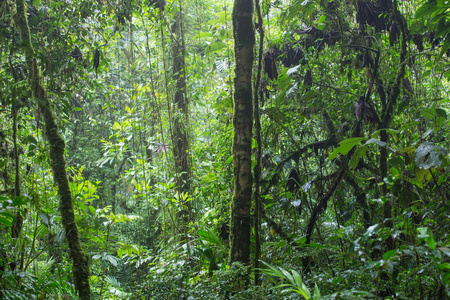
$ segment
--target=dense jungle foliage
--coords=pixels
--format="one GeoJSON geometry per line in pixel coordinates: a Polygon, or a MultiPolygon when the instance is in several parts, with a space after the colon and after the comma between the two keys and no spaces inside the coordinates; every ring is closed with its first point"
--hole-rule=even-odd
{"type": "Polygon", "coordinates": [[[0,299],[450,299],[450,159],[449,155],[450,67],[450,0],[233,0],[0,0],[0,299]]]}

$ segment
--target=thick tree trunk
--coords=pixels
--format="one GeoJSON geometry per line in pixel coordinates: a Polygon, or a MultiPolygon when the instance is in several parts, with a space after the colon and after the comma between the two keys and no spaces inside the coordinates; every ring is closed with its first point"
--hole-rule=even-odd
{"type": "Polygon", "coordinates": [[[54,175],[54,180],[58,187],[58,191],[60,198],[60,208],[65,234],[69,244],[70,254],[73,260],[73,271],[75,283],[75,287],[79,294],[80,299],[90,299],[89,271],[88,260],[87,256],[83,253],[80,242],[78,229],[75,221],[74,208],[68,178],[65,170],[66,164],[64,155],[65,147],[65,143],[62,137],[59,133],[50,101],[39,70],[35,56],[35,52],[31,43],[31,38],[26,13],[24,0],[16,0],[17,12],[15,15],[15,22],[20,31],[23,49],[27,62],[30,85],[34,96],[38,101],[38,105],[44,117],[45,125],[45,133],[50,145],[50,162],[54,175]]]}
{"type": "MultiPolygon", "coordinates": [[[[190,192],[190,155],[188,130],[189,126],[188,110],[188,99],[186,93],[185,48],[183,26],[183,19],[182,8],[180,5],[179,12],[175,14],[174,22],[172,25],[172,34],[173,77],[176,86],[175,91],[171,124],[173,149],[176,175],[176,186],[180,199],[184,196],[183,195],[190,192]]],[[[187,225],[190,220],[191,210],[190,203],[185,201],[180,215],[183,223],[184,233],[187,237],[187,225]]]]}
{"type": "Polygon", "coordinates": [[[255,41],[252,19],[253,7],[253,2],[250,0],[235,0],[233,10],[233,28],[235,47],[235,67],[234,90],[234,115],[233,122],[234,128],[233,151],[234,179],[234,190],[231,208],[230,261],[238,261],[248,265],[250,261],[250,236],[251,228],[250,215],[252,192],[251,154],[253,113],[252,102],[252,81],[253,49],[255,41]]]}

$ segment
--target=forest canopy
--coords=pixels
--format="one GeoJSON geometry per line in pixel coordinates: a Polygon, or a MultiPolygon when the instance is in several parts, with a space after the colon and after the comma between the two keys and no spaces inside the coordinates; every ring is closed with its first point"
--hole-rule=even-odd
{"type": "Polygon", "coordinates": [[[272,0],[202,0],[0,0],[0,299],[430,299],[450,299],[450,168],[449,164],[450,60],[450,0],[272,0]]]}

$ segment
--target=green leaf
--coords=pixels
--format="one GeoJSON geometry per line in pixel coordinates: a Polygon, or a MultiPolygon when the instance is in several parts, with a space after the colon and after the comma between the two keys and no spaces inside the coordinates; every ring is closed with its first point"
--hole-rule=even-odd
{"type": "Polygon", "coordinates": [[[386,261],[387,261],[391,258],[397,254],[397,249],[395,249],[384,253],[383,255],[383,259],[386,261]]]}
{"type": "Polygon", "coordinates": [[[216,41],[212,43],[211,43],[206,50],[206,53],[211,53],[216,52],[226,47],[226,44],[224,42],[220,41],[216,41]]]}
{"type": "Polygon", "coordinates": [[[425,142],[420,145],[415,151],[416,155],[415,162],[419,168],[428,169],[432,167],[440,167],[443,161],[442,157],[448,156],[448,152],[445,148],[438,146],[431,142],[425,142]]]}
{"type": "Polygon", "coordinates": [[[221,11],[217,13],[216,12],[216,16],[219,18],[219,22],[223,24],[225,24],[227,18],[227,14],[229,18],[229,12],[228,15],[226,11],[221,11]]]}
{"type": "Polygon", "coordinates": [[[294,281],[298,287],[299,286],[302,284],[302,279],[298,272],[294,270],[292,270],[292,273],[294,281]]]}
{"type": "Polygon", "coordinates": [[[317,285],[317,282],[315,285],[314,291],[314,295],[313,299],[319,299],[321,298],[321,294],[319,289],[317,285]]]}
{"type": "Polygon", "coordinates": [[[319,30],[323,30],[323,29],[325,26],[324,21],[325,23],[326,17],[327,16],[323,15],[319,18],[318,23],[318,28],[319,30]]]}
{"type": "Polygon", "coordinates": [[[421,228],[417,228],[418,233],[417,238],[418,236],[418,241],[419,243],[423,241],[425,241],[427,244],[430,250],[434,250],[435,248],[435,243],[434,236],[431,230],[427,227],[419,227],[421,228]]]}
{"type": "Polygon", "coordinates": [[[422,76],[425,78],[425,77],[429,77],[431,74],[431,70],[427,70],[423,72],[422,76]]]}
{"type": "Polygon", "coordinates": [[[360,160],[365,154],[369,149],[367,146],[364,146],[356,150],[351,159],[349,162],[349,166],[353,169],[355,169],[357,166],[360,160]]]}
{"type": "Polygon", "coordinates": [[[375,225],[370,226],[366,231],[363,236],[363,240],[365,241],[374,234],[377,230],[379,226],[379,224],[375,224],[375,225]]]}
{"type": "Polygon", "coordinates": [[[283,268],[279,267],[280,270],[283,274],[286,279],[292,283],[294,283],[294,279],[292,275],[286,270],[283,268]]]}
{"type": "Polygon", "coordinates": [[[290,76],[294,74],[298,73],[300,65],[296,65],[298,66],[295,66],[291,68],[290,68],[286,71],[286,75],[290,76]]]}
{"type": "Polygon", "coordinates": [[[435,1],[427,1],[421,6],[417,9],[415,14],[415,18],[419,19],[422,18],[426,18],[433,14],[437,8],[437,7],[434,2],[435,1]]]}
{"type": "Polygon", "coordinates": [[[26,144],[30,144],[37,145],[38,143],[35,137],[31,135],[29,135],[24,139],[23,143],[26,144]]]}
{"type": "Polygon", "coordinates": [[[7,226],[12,226],[13,222],[15,219],[15,218],[12,214],[2,211],[4,212],[0,212],[0,223],[1,223],[7,226]]]}
{"type": "Polygon", "coordinates": [[[192,38],[192,39],[196,39],[208,37],[214,37],[214,35],[210,32],[201,32],[199,33],[192,38]]]}
{"type": "Polygon", "coordinates": [[[439,270],[444,271],[449,271],[450,269],[450,263],[443,263],[438,265],[439,270]]]}
{"type": "Polygon", "coordinates": [[[256,139],[253,139],[252,137],[252,147],[251,145],[252,149],[254,149],[258,147],[256,139]]]}
{"type": "Polygon", "coordinates": [[[218,237],[212,232],[208,230],[203,230],[201,229],[197,231],[197,235],[203,240],[211,243],[217,245],[222,245],[222,243],[218,237]]]}
{"type": "Polygon", "coordinates": [[[49,226],[49,219],[47,215],[41,212],[39,214],[41,220],[44,225],[49,226]]]}
{"type": "Polygon", "coordinates": [[[109,262],[115,267],[117,266],[118,262],[116,258],[110,255],[107,255],[106,257],[109,262]]]}
{"type": "Polygon", "coordinates": [[[335,149],[330,155],[329,157],[330,159],[334,159],[338,154],[346,155],[355,145],[360,144],[363,140],[364,142],[365,138],[357,137],[355,138],[350,138],[340,142],[339,144],[340,146],[335,149]]]}
{"type": "Polygon", "coordinates": [[[372,138],[368,140],[365,144],[365,145],[372,144],[376,144],[381,147],[385,147],[386,146],[386,142],[383,142],[378,139],[372,138]]]}
{"type": "Polygon", "coordinates": [[[13,202],[13,206],[18,206],[28,203],[31,199],[29,197],[25,196],[18,196],[14,198],[13,202]]]}

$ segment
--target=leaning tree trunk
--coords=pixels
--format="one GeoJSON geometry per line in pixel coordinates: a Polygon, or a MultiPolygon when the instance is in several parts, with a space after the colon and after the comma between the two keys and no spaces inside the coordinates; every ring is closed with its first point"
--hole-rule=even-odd
{"type": "Polygon", "coordinates": [[[250,261],[250,237],[251,227],[250,216],[252,193],[251,155],[253,111],[252,104],[252,81],[253,49],[255,41],[252,19],[253,8],[253,4],[252,0],[235,0],[232,14],[235,49],[234,106],[234,111],[233,122],[234,128],[233,151],[234,179],[234,190],[231,208],[230,260],[242,262],[243,264],[248,265],[250,261]]]}
{"type": "Polygon", "coordinates": [[[33,94],[37,98],[39,108],[43,114],[45,123],[45,133],[50,145],[50,164],[52,168],[54,176],[54,180],[58,187],[58,191],[60,198],[60,208],[65,234],[69,244],[70,254],[73,260],[73,271],[75,283],[75,287],[79,294],[80,299],[90,299],[89,271],[88,260],[87,256],[83,253],[80,242],[78,229],[75,221],[74,208],[68,178],[65,170],[66,164],[64,155],[65,147],[65,143],[61,135],[59,134],[55,118],[47,92],[43,82],[42,76],[38,67],[34,49],[31,43],[31,38],[26,13],[24,0],[16,0],[17,12],[15,15],[15,22],[19,29],[22,41],[23,50],[25,54],[28,68],[29,80],[33,94]]]}

